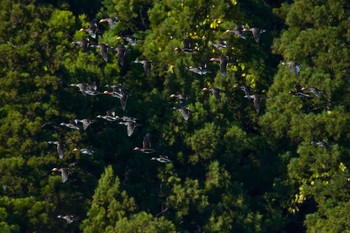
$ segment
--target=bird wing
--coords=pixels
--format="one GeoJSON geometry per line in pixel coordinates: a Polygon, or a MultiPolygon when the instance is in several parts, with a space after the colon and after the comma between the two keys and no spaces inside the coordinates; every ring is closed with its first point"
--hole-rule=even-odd
{"type": "Polygon", "coordinates": [[[143,148],[151,148],[150,135],[151,134],[147,133],[144,138],[143,141],[143,148]]]}
{"type": "Polygon", "coordinates": [[[101,44],[100,47],[100,52],[102,57],[105,62],[108,62],[108,46],[104,44],[101,44]]]}
{"type": "Polygon", "coordinates": [[[124,112],[126,107],[128,96],[128,95],[125,91],[120,98],[120,99],[121,106],[123,110],[124,112]]]}
{"type": "Polygon", "coordinates": [[[113,29],[114,29],[114,25],[115,21],[113,18],[108,18],[107,21],[109,25],[110,28],[113,29]]]}
{"type": "Polygon", "coordinates": [[[60,171],[61,171],[62,183],[65,183],[68,179],[69,174],[66,168],[61,168],[60,171]]]}
{"type": "Polygon", "coordinates": [[[184,39],[183,44],[183,49],[193,49],[192,39],[189,37],[188,37],[184,39]]]}
{"type": "Polygon", "coordinates": [[[90,123],[91,122],[87,119],[83,119],[82,122],[84,131],[85,130],[88,128],[88,127],[90,123]]]}
{"type": "Polygon", "coordinates": [[[223,77],[226,77],[226,70],[228,63],[227,59],[226,57],[222,57],[220,60],[220,70],[223,77]]]}
{"type": "Polygon", "coordinates": [[[135,127],[135,123],[131,121],[128,121],[127,124],[127,134],[129,137],[133,134],[135,127]]]}
{"type": "Polygon", "coordinates": [[[296,64],[295,67],[295,75],[298,76],[299,76],[300,72],[300,67],[301,65],[300,64],[296,64]]]}
{"type": "Polygon", "coordinates": [[[180,108],[179,110],[181,114],[185,121],[186,119],[186,122],[189,118],[189,116],[191,112],[188,108],[184,107],[180,108]]]}
{"type": "Polygon", "coordinates": [[[125,47],[118,47],[117,50],[117,54],[118,62],[120,66],[124,66],[125,61],[124,57],[125,59],[125,51],[126,51],[125,47]]]}
{"type": "Polygon", "coordinates": [[[321,141],[320,146],[324,147],[327,151],[331,152],[331,148],[326,142],[322,141],[321,141]]]}
{"type": "Polygon", "coordinates": [[[294,85],[295,90],[298,92],[302,92],[302,88],[300,84],[298,83],[294,85]]]}
{"type": "Polygon", "coordinates": [[[87,84],[85,83],[80,83],[77,85],[79,89],[82,93],[85,93],[87,88],[87,84]]]}
{"type": "Polygon", "coordinates": [[[148,61],[146,61],[143,66],[144,67],[144,71],[147,77],[151,76],[150,75],[151,67],[151,63],[148,61]]]}
{"type": "Polygon", "coordinates": [[[259,95],[254,95],[254,106],[257,113],[259,114],[260,110],[261,102],[263,98],[263,96],[259,95]]]}
{"type": "Polygon", "coordinates": [[[220,94],[221,90],[217,89],[212,89],[212,93],[213,93],[217,101],[217,102],[221,102],[221,98],[220,94]]]}
{"type": "Polygon", "coordinates": [[[58,142],[57,146],[57,150],[59,157],[59,159],[63,159],[64,153],[64,147],[62,142],[58,142]]]}
{"type": "Polygon", "coordinates": [[[67,215],[67,216],[62,217],[67,221],[68,224],[70,224],[74,221],[74,217],[71,215],[72,216],[67,215]]]}
{"type": "Polygon", "coordinates": [[[260,36],[260,30],[257,28],[252,28],[252,33],[254,38],[257,44],[258,42],[259,44],[260,36]]]}

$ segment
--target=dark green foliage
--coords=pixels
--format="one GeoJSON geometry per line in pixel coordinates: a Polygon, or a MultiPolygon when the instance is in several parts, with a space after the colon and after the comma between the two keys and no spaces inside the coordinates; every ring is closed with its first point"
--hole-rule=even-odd
{"type": "Polygon", "coordinates": [[[305,225],[308,232],[345,232],[349,229],[348,218],[347,214],[341,214],[349,197],[344,186],[348,181],[348,173],[347,168],[349,160],[347,159],[348,149],[348,101],[346,97],[348,93],[349,47],[349,39],[346,35],[347,31],[344,26],[349,19],[349,13],[346,9],[346,1],[295,1],[295,4],[283,4],[280,10],[276,11],[284,19],[289,29],[282,33],[280,38],[276,39],[273,47],[273,51],[282,55],[286,61],[294,61],[302,64],[299,78],[290,74],[287,66],[281,66],[269,91],[267,103],[268,108],[260,123],[265,126],[270,125],[269,133],[279,141],[289,140],[290,146],[285,146],[282,150],[291,152],[293,156],[285,163],[288,167],[288,177],[296,188],[293,202],[294,206],[292,210],[306,216],[305,225]],[[316,87],[323,91],[319,98],[311,93],[311,98],[300,98],[287,94],[297,82],[303,87],[316,87]],[[320,147],[309,142],[325,141],[330,148],[320,147]]]}
{"type": "Polygon", "coordinates": [[[349,59],[349,4],[344,0],[296,1],[227,0],[207,1],[197,0],[151,1],[147,0],[61,1],[28,0],[24,1],[1,1],[0,20],[0,76],[0,232],[234,232],[349,232],[349,158],[349,59]],[[129,138],[125,125],[96,118],[113,109],[117,116],[135,117],[139,124],[129,138]],[[228,29],[235,29],[237,24],[265,29],[257,44],[251,32],[244,33],[245,40],[234,33],[224,33],[228,29]],[[120,84],[129,95],[125,111],[118,99],[102,92],[113,90],[105,85],[120,84]],[[84,130],[70,129],[59,124],[85,118],[97,121],[84,130]],[[104,61],[98,47],[81,48],[77,43],[87,38],[90,44],[109,44],[108,61],[104,61]],[[73,83],[96,83],[98,95],[83,95],[73,83]],[[156,153],[146,154],[132,149],[142,146],[142,140],[148,132],[151,136],[151,143],[156,153]],[[79,30],[89,28],[92,21],[100,24],[96,39],[79,30]],[[243,91],[243,87],[251,87],[251,94],[263,95],[258,113],[252,97],[243,91]],[[226,78],[222,74],[219,65],[209,59],[227,56],[226,78]],[[54,168],[70,168],[68,179],[64,184],[60,175],[50,171],[54,168]],[[282,61],[301,64],[300,73],[297,77],[282,61]],[[196,67],[204,63],[209,74],[200,75],[190,71],[189,66],[196,67]],[[116,50],[124,43],[126,50],[124,66],[120,64],[116,50]],[[149,77],[137,61],[146,60],[153,62],[149,77]],[[57,148],[48,141],[63,142],[64,152],[63,159],[59,159],[57,148]],[[186,37],[193,41],[193,52],[181,52],[186,37]],[[112,16],[119,17],[113,28],[99,20],[112,16]],[[220,100],[202,88],[220,88],[220,100]],[[227,40],[227,48],[219,50],[213,46],[220,39],[227,40]],[[190,97],[184,103],[171,98],[172,93],[190,97]],[[187,121],[179,110],[184,104],[191,112],[187,121]],[[94,150],[93,156],[81,153],[73,148],[88,148],[94,150]],[[74,221],[69,224],[57,215],[74,215],[74,221]],[[135,46],[120,37],[133,36],[138,38],[135,46]],[[297,84],[304,88],[303,98],[295,94],[297,84]],[[166,155],[171,162],[163,163],[153,159],[166,155]],[[308,88],[316,88],[323,91],[316,95],[308,88]]]}

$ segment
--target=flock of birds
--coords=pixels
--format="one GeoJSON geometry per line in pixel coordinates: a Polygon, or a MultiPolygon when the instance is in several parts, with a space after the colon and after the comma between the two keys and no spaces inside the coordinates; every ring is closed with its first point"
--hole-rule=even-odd
{"type": "MultiPolygon", "coordinates": [[[[120,36],[116,39],[125,41],[123,43],[114,48],[106,44],[97,42],[98,37],[102,32],[100,25],[106,23],[111,30],[115,29],[115,24],[120,22],[117,17],[108,17],[99,21],[95,20],[91,21],[88,28],[79,29],[84,32],[89,36],[79,40],[71,42],[79,47],[86,52],[91,48],[97,48],[104,62],[109,62],[109,51],[111,50],[116,52],[118,64],[121,68],[125,68],[125,55],[127,51],[127,44],[134,47],[139,39],[133,36],[120,36]]],[[[74,83],[69,85],[73,87],[78,87],[80,92],[85,96],[89,95],[93,96],[98,95],[108,95],[119,99],[123,111],[125,111],[128,99],[130,94],[122,84],[104,85],[111,90],[101,92],[97,90],[97,86],[95,82],[92,83],[74,83]]],[[[115,109],[106,110],[106,115],[97,115],[96,118],[112,122],[116,121],[120,124],[126,126],[128,137],[132,136],[135,128],[141,126],[134,117],[118,116],[115,113],[115,109]]],[[[267,30],[258,28],[246,28],[243,24],[238,24],[235,28],[225,31],[225,33],[232,33],[238,38],[246,40],[250,32],[256,43],[259,43],[261,35],[267,30]]],[[[192,111],[187,106],[186,101],[190,98],[182,94],[172,94],[170,98],[176,100],[179,105],[172,108],[179,111],[184,120],[188,120],[192,111]]],[[[255,110],[259,114],[261,110],[261,104],[265,97],[264,95],[252,93],[252,88],[242,85],[235,85],[245,93],[245,98],[253,101],[255,110]]],[[[299,84],[295,84],[295,90],[289,92],[289,93],[300,98],[311,98],[311,94],[319,98],[322,94],[322,90],[315,88],[304,88],[299,84]]],[[[85,130],[97,120],[85,119],[75,119],[67,123],[61,123],[60,126],[76,130],[85,130]]],[[[222,77],[226,77],[226,69],[230,61],[229,57],[222,53],[220,57],[215,57],[210,59],[211,62],[218,62],[222,77]]],[[[140,151],[144,153],[153,153],[157,151],[151,145],[151,136],[148,132],[143,139],[142,147],[135,147],[134,151],[140,151]]],[[[184,53],[191,53],[198,50],[190,37],[186,37],[183,42],[183,46],[173,50],[184,53]]],[[[67,181],[73,169],[66,167],[52,169],[52,173],[60,173],[63,184],[67,181]]],[[[212,72],[207,70],[206,62],[196,67],[191,66],[186,69],[200,75],[205,75],[212,72]]],[[[201,90],[207,92],[213,95],[217,102],[221,102],[221,95],[224,91],[215,87],[206,87],[201,90]]],[[[146,77],[151,76],[151,68],[154,62],[146,60],[137,60],[133,62],[142,64],[146,77]]],[[[301,65],[293,61],[288,62],[283,62],[282,65],[286,65],[290,68],[290,73],[299,76],[301,65]]],[[[47,142],[56,146],[59,159],[64,159],[64,142],[60,140],[56,141],[47,142]]],[[[217,43],[211,42],[208,44],[219,50],[224,49],[228,47],[226,40],[219,39],[217,43]]],[[[171,163],[172,161],[167,156],[161,155],[158,157],[153,157],[150,159],[163,163],[171,163]]],[[[309,143],[326,148],[330,153],[331,147],[324,141],[312,141],[309,143]]],[[[70,224],[77,219],[72,215],[58,215],[58,217],[66,220],[70,224]]],[[[73,149],[87,155],[93,155],[95,152],[89,148],[73,149]]]]}
{"type": "MultiPolygon", "coordinates": [[[[100,44],[96,43],[98,37],[102,32],[98,25],[102,23],[108,23],[110,29],[114,29],[115,23],[120,22],[115,16],[102,19],[98,22],[95,20],[89,23],[89,27],[84,29],[80,29],[80,31],[87,33],[88,37],[72,42],[75,45],[79,46],[82,50],[86,52],[91,48],[98,48],[101,56],[105,63],[109,61],[108,51],[113,48],[117,55],[118,63],[121,68],[125,67],[125,59],[124,59],[127,47],[124,43],[115,48],[111,47],[107,44],[100,44]]],[[[98,91],[97,88],[96,82],[91,83],[73,83],[69,85],[72,87],[78,87],[82,95],[87,96],[87,95],[94,96],[102,94],[111,96],[119,99],[123,111],[125,111],[129,95],[129,93],[122,84],[104,85],[111,90],[102,92],[98,91]]],[[[115,108],[106,111],[106,115],[97,115],[96,118],[112,122],[116,121],[120,124],[126,126],[127,135],[131,137],[136,127],[143,126],[138,123],[136,118],[124,116],[120,117],[115,114],[115,108]]],[[[74,119],[67,123],[63,122],[54,127],[66,127],[75,130],[86,130],[89,126],[98,120],[86,119],[74,119]]],[[[153,153],[157,151],[151,147],[151,136],[148,132],[144,137],[142,147],[135,147],[133,150],[145,153],[153,153]]],[[[74,169],[67,167],[63,167],[59,168],[53,168],[51,173],[60,173],[62,184],[68,181],[69,176],[73,173],[74,169]]],[[[48,144],[55,145],[59,159],[64,159],[65,145],[61,139],[56,141],[48,141],[48,144]]],[[[136,60],[135,63],[139,63],[143,65],[144,71],[147,77],[151,75],[151,68],[154,63],[146,60],[136,60]]],[[[133,36],[119,36],[117,40],[123,40],[133,46],[135,46],[138,39],[133,36]]],[[[78,218],[70,214],[58,215],[57,218],[64,219],[69,225],[78,219],[78,218]]],[[[96,152],[88,148],[74,148],[73,151],[92,156],[96,152]]],[[[166,156],[160,155],[157,157],[150,158],[161,163],[169,163],[173,162],[166,156]]],[[[47,125],[46,123],[43,127],[47,125]]]]}

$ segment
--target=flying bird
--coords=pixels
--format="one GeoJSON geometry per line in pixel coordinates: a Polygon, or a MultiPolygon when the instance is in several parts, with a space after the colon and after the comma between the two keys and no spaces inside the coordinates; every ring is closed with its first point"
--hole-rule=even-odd
{"type": "Polygon", "coordinates": [[[72,171],[70,168],[53,168],[51,171],[54,173],[61,173],[62,183],[65,183],[68,179],[68,178],[72,171]]]}
{"type": "Polygon", "coordinates": [[[220,57],[212,58],[211,57],[210,61],[215,62],[219,62],[220,70],[221,73],[223,77],[226,77],[226,71],[228,63],[228,57],[226,55],[222,54],[220,57]]]}
{"type": "Polygon", "coordinates": [[[59,159],[63,159],[64,155],[64,145],[62,141],[48,141],[49,144],[53,144],[57,146],[57,151],[59,158],[59,159]]]}
{"type": "Polygon", "coordinates": [[[95,45],[91,45],[91,47],[95,47],[100,49],[100,54],[102,58],[105,62],[108,62],[108,57],[109,45],[107,44],[102,43],[102,44],[95,45]]]}
{"type": "Polygon", "coordinates": [[[330,154],[332,150],[328,143],[327,143],[324,141],[310,141],[310,144],[317,145],[317,146],[325,148],[330,154]]]}
{"type": "Polygon", "coordinates": [[[139,39],[133,36],[126,36],[122,37],[120,36],[116,38],[118,39],[116,40],[123,40],[127,42],[132,46],[136,46],[137,44],[137,42],[139,39]]]}
{"type": "Polygon", "coordinates": [[[74,121],[77,125],[79,121],[81,124],[82,122],[83,129],[86,130],[89,126],[95,122],[96,122],[95,120],[85,119],[75,119],[74,121]]]}
{"type": "Polygon", "coordinates": [[[207,64],[206,63],[202,63],[197,67],[190,66],[186,69],[189,71],[200,75],[204,75],[208,73],[212,73],[210,71],[206,70],[207,66],[207,64]]]}
{"type": "Polygon", "coordinates": [[[116,28],[115,27],[115,25],[118,21],[119,22],[121,21],[116,17],[106,17],[108,18],[104,18],[99,21],[99,23],[108,23],[109,27],[112,29],[116,28]]]}
{"type": "Polygon", "coordinates": [[[123,85],[121,84],[114,84],[112,85],[108,84],[104,86],[107,87],[112,88],[112,92],[117,93],[121,93],[122,91],[123,85]]]}
{"type": "Polygon", "coordinates": [[[127,135],[130,137],[133,133],[135,128],[141,126],[142,126],[142,125],[135,122],[135,121],[130,120],[128,121],[122,121],[118,123],[121,124],[126,125],[127,129],[127,135]]]}
{"type": "Polygon", "coordinates": [[[74,121],[72,121],[68,123],[60,123],[60,126],[64,126],[69,128],[72,129],[80,130],[80,128],[76,125],[78,124],[74,123],[74,121]]]}
{"type": "Polygon", "coordinates": [[[260,39],[260,34],[266,32],[266,30],[264,29],[262,29],[254,27],[255,28],[245,28],[241,31],[246,32],[252,32],[253,37],[256,43],[259,43],[260,39]]]}
{"type": "Polygon", "coordinates": [[[91,155],[91,156],[96,152],[92,150],[91,149],[83,148],[82,149],[74,148],[73,151],[78,151],[83,154],[91,155]]]}
{"type": "Polygon", "coordinates": [[[238,36],[238,37],[242,39],[246,39],[246,38],[243,31],[244,27],[244,25],[242,24],[237,24],[235,28],[236,29],[229,29],[224,32],[225,33],[232,33],[238,36]]]}
{"type": "Polygon", "coordinates": [[[245,97],[249,99],[252,99],[254,104],[254,107],[256,111],[259,115],[260,112],[262,100],[266,97],[264,95],[254,94],[252,95],[246,95],[245,97]]]}
{"type": "Polygon", "coordinates": [[[136,147],[132,150],[142,151],[140,152],[147,153],[151,153],[155,152],[155,149],[151,148],[150,135],[148,132],[144,137],[143,142],[143,146],[142,148],[138,147],[136,147]]]}
{"type": "Polygon", "coordinates": [[[183,42],[183,47],[181,48],[178,47],[174,48],[174,51],[182,52],[186,53],[190,53],[196,51],[196,49],[193,43],[193,41],[191,37],[186,37],[183,42]]]}
{"type": "Polygon", "coordinates": [[[182,94],[171,94],[169,98],[174,99],[176,99],[181,107],[186,107],[186,101],[191,98],[182,94]]]}
{"type": "Polygon", "coordinates": [[[322,90],[317,88],[312,87],[310,88],[304,88],[300,89],[303,91],[306,90],[310,93],[314,94],[317,98],[320,98],[322,93],[324,92],[322,90]]]}
{"type": "Polygon", "coordinates": [[[217,49],[219,49],[219,50],[228,48],[227,45],[227,41],[222,39],[220,39],[219,38],[218,43],[215,43],[211,41],[208,43],[213,46],[217,49]]]}
{"type": "Polygon", "coordinates": [[[151,68],[153,64],[153,62],[146,60],[136,60],[133,62],[143,64],[143,68],[147,78],[148,77],[151,75],[151,68]]]}
{"type": "Polygon", "coordinates": [[[87,33],[91,37],[94,39],[97,39],[97,35],[99,32],[98,23],[97,25],[96,19],[91,21],[90,20],[88,28],[81,28],[80,31],[87,33]]]}
{"type": "Polygon", "coordinates": [[[78,87],[80,92],[85,96],[86,96],[86,92],[88,84],[86,83],[73,83],[75,84],[70,84],[70,86],[78,87]]]}
{"type": "Polygon", "coordinates": [[[90,45],[90,42],[88,38],[83,38],[83,39],[75,41],[74,41],[71,43],[78,46],[85,52],[87,52],[89,47],[90,47],[91,43],[90,45]]]}
{"type": "Polygon", "coordinates": [[[245,94],[245,96],[243,97],[247,98],[251,95],[252,89],[251,87],[243,85],[236,85],[233,87],[239,87],[245,94]]]}
{"type": "Polygon", "coordinates": [[[129,95],[129,93],[124,90],[123,89],[122,94],[120,98],[120,100],[121,106],[123,111],[125,111],[127,102],[129,95]]]}
{"type": "Polygon", "coordinates": [[[305,98],[310,98],[310,95],[305,93],[304,93],[303,89],[299,83],[295,84],[294,87],[295,91],[289,91],[288,93],[295,96],[304,98],[307,97],[305,98]]]}
{"type": "Polygon", "coordinates": [[[181,107],[179,108],[173,107],[174,110],[178,110],[181,114],[183,118],[183,119],[187,121],[188,120],[191,113],[193,113],[188,109],[190,108],[185,107],[181,107]]]}
{"type": "Polygon", "coordinates": [[[300,73],[301,66],[302,65],[293,61],[285,62],[284,61],[280,64],[285,65],[287,65],[289,67],[290,73],[295,74],[296,77],[298,77],[300,73]]]}
{"type": "Polygon", "coordinates": [[[152,157],[151,160],[155,160],[161,163],[171,163],[171,160],[167,157],[169,156],[165,156],[161,155],[158,157],[152,157]]]}
{"type": "Polygon", "coordinates": [[[125,59],[126,49],[125,45],[120,45],[114,49],[117,53],[117,55],[118,63],[120,67],[124,67],[125,65],[125,59]]]}
{"type": "Polygon", "coordinates": [[[215,98],[217,102],[221,102],[221,98],[220,94],[224,92],[224,91],[218,88],[203,88],[202,91],[208,92],[214,95],[215,98]]]}
{"type": "Polygon", "coordinates": [[[115,115],[115,110],[114,108],[106,111],[106,115],[102,116],[104,115],[99,115],[95,118],[100,118],[111,122],[113,121],[117,121],[115,120],[119,119],[119,117],[115,115]]]}
{"type": "Polygon", "coordinates": [[[73,215],[59,215],[56,217],[62,219],[67,220],[65,221],[69,224],[73,223],[76,219],[73,215]]]}

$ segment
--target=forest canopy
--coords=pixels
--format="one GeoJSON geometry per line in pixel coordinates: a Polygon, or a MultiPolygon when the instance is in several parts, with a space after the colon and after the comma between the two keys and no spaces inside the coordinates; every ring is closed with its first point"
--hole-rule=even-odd
{"type": "Polygon", "coordinates": [[[0,56],[0,232],[102,232],[277,232],[350,232],[350,194],[349,190],[350,142],[350,84],[350,3],[345,0],[294,1],[236,0],[145,0],[59,1],[27,0],[23,1],[1,1],[0,56]]]}

